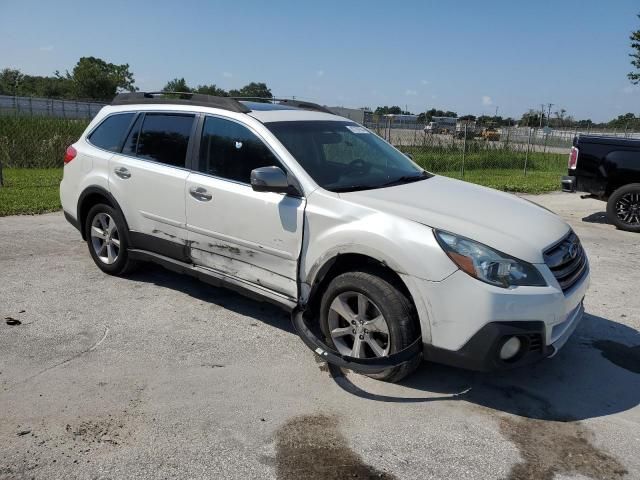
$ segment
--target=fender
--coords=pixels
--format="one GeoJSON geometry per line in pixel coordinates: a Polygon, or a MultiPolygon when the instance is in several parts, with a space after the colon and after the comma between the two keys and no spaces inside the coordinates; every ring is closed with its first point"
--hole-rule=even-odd
{"type": "Polygon", "coordinates": [[[300,300],[304,305],[310,299],[313,291],[317,286],[319,280],[321,280],[332,265],[339,259],[340,255],[349,254],[357,254],[369,257],[390,268],[398,274],[406,273],[394,259],[388,258],[382,251],[360,244],[350,244],[348,245],[334,246],[317,259],[308,271],[307,275],[304,279],[300,278],[301,292],[301,296],[300,300]]]}

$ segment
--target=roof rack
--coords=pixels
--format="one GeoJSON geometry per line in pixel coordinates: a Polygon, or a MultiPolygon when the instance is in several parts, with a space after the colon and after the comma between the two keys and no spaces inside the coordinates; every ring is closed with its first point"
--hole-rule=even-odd
{"type": "Polygon", "coordinates": [[[189,92],[161,92],[142,92],[120,93],[112,100],[111,105],[126,105],[152,103],[188,105],[194,105],[222,109],[240,113],[247,113],[251,111],[248,107],[235,99],[230,97],[221,97],[189,92]]]}
{"type": "Polygon", "coordinates": [[[263,101],[267,101],[270,103],[285,105],[306,110],[311,110],[326,113],[335,114],[327,108],[318,104],[310,102],[297,100],[293,99],[279,98],[267,97],[230,97],[237,100],[251,101],[252,100],[263,101]]]}

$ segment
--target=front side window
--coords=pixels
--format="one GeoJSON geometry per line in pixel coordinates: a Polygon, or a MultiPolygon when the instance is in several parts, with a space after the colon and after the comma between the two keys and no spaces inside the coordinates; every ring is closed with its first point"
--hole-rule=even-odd
{"type": "Polygon", "coordinates": [[[134,113],[125,113],[121,114],[116,114],[109,116],[90,134],[89,139],[90,143],[100,148],[114,152],[119,151],[124,137],[134,116],[134,113]]]}
{"type": "Polygon", "coordinates": [[[199,158],[199,171],[208,174],[245,183],[250,183],[250,174],[253,169],[266,166],[282,166],[268,147],[254,134],[247,128],[236,122],[220,118],[207,116],[205,120],[202,135],[199,158]]]}
{"type": "Polygon", "coordinates": [[[432,177],[403,154],[374,134],[356,123],[344,121],[284,121],[266,123],[267,126],[320,187],[336,192],[362,190],[378,188],[421,180],[432,177]]]}
{"type": "MultiPolygon", "coordinates": [[[[160,113],[146,113],[137,140],[137,156],[172,166],[185,167],[187,149],[195,115],[160,113]]],[[[129,138],[125,147],[129,146],[129,138]]]]}

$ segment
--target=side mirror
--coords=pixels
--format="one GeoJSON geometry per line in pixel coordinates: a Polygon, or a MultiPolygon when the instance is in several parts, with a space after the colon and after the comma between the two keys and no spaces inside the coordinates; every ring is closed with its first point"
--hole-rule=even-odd
{"type": "Polygon", "coordinates": [[[406,155],[409,159],[414,160],[413,155],[409,153],[405,153],[405,157],[406,155]]]}
{"type": "Polygon", "coordinates": [[[286,173],[280,168],[276,166],[259,167],[251,171],[250,180],[253,191],[264,192],[269,192],[291,194],[299,194],[298,189],[290,183],[286,173]]]}

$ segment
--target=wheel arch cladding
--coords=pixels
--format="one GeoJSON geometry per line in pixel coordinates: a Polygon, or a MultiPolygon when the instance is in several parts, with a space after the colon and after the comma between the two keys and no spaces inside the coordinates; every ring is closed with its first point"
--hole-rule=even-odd
{"type": "Polygon", "coordinates": [[[128,229],[128,225],[120,207],[118,203],[108,191],[100,187],[89,187],[83,191],[79,197],[77,211],[78,215],[77,219],[80,226],[80,230],[83,240],[86,240],[86,228],[87,214],[94,205],[102,203],[110,206],[118,211],[124,220],[126,229],[128,229]]]}
{"type": "MultiPolygon", "coordinates": [[[[325,260],[323,264],[317,268],[306,304],[306,308],[315,312],[319,311],[319,307],[322,295],[331,281],[339,275],[346,272],[362,270],[371,272],[381,277],[397,288],[404,295],[405,295],[414,308],[417,309],[416,303],[408,287],[405,283],[400,275],[385,263],[379,260],[364,254],[356,253],[342,253],[325,260]]],[[[420,329],[420,322],[417,323],[420,329]]]]}

